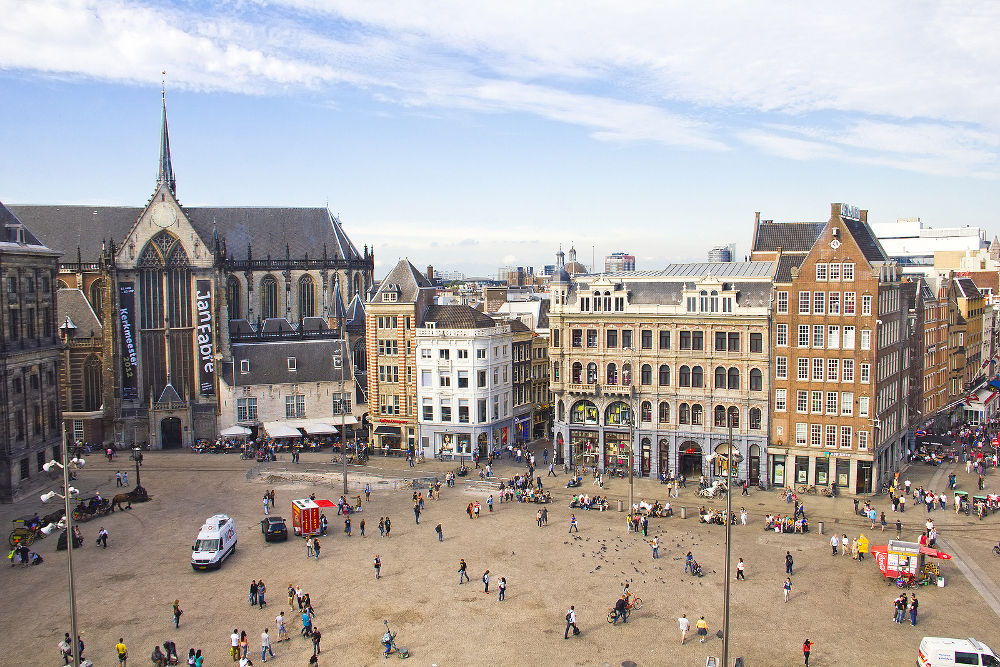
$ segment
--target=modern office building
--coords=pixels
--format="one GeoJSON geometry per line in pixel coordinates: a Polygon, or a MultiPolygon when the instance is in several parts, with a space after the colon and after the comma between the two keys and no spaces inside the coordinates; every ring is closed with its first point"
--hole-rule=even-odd
{"type": "Polygon", "coordinates": [[[630,271],[635,271],[635,256],[624,252],[615,252],[605,256],[605,272],[610,273],[630,271]]]}

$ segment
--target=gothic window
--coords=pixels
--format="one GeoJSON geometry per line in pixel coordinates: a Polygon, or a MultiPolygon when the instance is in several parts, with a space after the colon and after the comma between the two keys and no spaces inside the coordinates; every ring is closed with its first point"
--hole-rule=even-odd
{"type": "Polygon", "coordinates": [[[89,298],[91,306],[93,309],[99,320],[103,320],[103,303],[102,294],[105,284],[103,279],[96,279],[91,285],[89,291],[89,298]]]}
{"type": "Polygon", "coordinates": [[[315,315],[314,282],[311,276],[305,275],[299,280],[298,297],[298,310],[299,318],[312,317],[315,315]]]}
{"type": "Polygon", "coordinates": [[[91,355],[85,360],[83,372],[84,378],[83,395],[84,401],[83,410],[88,412],[99,410],[102,403],[101,389],[102,385],[101,374],[101,366],[100,359],[95,355],[91,355]]]}
{"type": "Polygon", "coordinates": [[[691,421],[693,425],[703,425],[703,407],[699,404],[693,404],[691,411],[691,421]]]}
{"type": "Polygon", "coordinates": [[[680,367],[678,380],[681,387],[691,387],[691,371],[689,366],[683,365],[680,367]]]}
{"type": "Polygon", "coordinates": [[[617,370],[617,364],[612,363],[607,366],[607,384],[612,385],[617,384],[618,375],[617,370]]]}
{"type": "Polygon", "coordinates": [[[242,289],[239,280],[234,277],[230,277],[227,282],[227,297],[229,320],[241,319],[242,315],[241,313],[242,289]]]}
{"type": "Polygon", "coordinates": [[[260,286],[261,297],[261,317],[265,319],[278,317],[278,286],[276,278],[271,275],[267,275],[262,278],[260,286]]]}

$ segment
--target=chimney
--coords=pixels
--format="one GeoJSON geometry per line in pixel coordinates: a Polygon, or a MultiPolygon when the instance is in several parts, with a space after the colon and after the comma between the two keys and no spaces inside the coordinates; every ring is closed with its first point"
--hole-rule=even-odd
{"type": "Polygon", "coordinates": [[[434,277],[434,270],[432,265],[428,265],[427,268],[426,273],[426,277],[429,281],[433,281],[434,277]]]}

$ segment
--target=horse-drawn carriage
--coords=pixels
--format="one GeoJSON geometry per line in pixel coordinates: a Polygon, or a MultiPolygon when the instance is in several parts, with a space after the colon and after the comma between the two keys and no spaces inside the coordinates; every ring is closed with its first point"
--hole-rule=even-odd
{"type": "Polygon", "coordinates": [[[714,498],[723,495],[728,492],[728,487],[726,483],[722,481],[715,481],[711,486],[698,490],[697,495],[708,498],[714,498]]]}
{"type": "Polygon", "coordinates": [[[97,517],[106,515],[112,511],[112,505],[110,501],[98,495],[80,499],[76,507],[72,512],[73,520],[79,522],[85,522],[97,517]]]}
{"type": "Polygon", "coordinates": [[[37,537],[43,535],[40,528],[45,525],[37,515],[30,517],[21,517],[13,520],[14,527],[9,535],[9,544],[12,549],[21,544],[27,545],[31,545],[37,537]]]}

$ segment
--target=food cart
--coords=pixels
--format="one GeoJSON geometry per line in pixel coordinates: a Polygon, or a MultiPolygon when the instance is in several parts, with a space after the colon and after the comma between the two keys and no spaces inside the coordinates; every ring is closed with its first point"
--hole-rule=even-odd
{"type": "Polygon", "coordinates": [[[308,499],[292,500],[292,529],[294,534],[303,537],[308,537],[320,534],[321,530],[320,514],[322,509],[335,507],[334,503],[328,499],[308,499]]]}
{"type": "Polygon", "coordinates": [[[936,564],[926,562],[927,556],[944,560],[950,560],[951,556],[945,552],[913,542],[897,540],[890,540],[887,545],[875,545],[871,549],[874,559],[880,570],[885,578],[912,584],[926,580],[933,577],[939,586],[943,586],[943,582],[936,564]]]}

